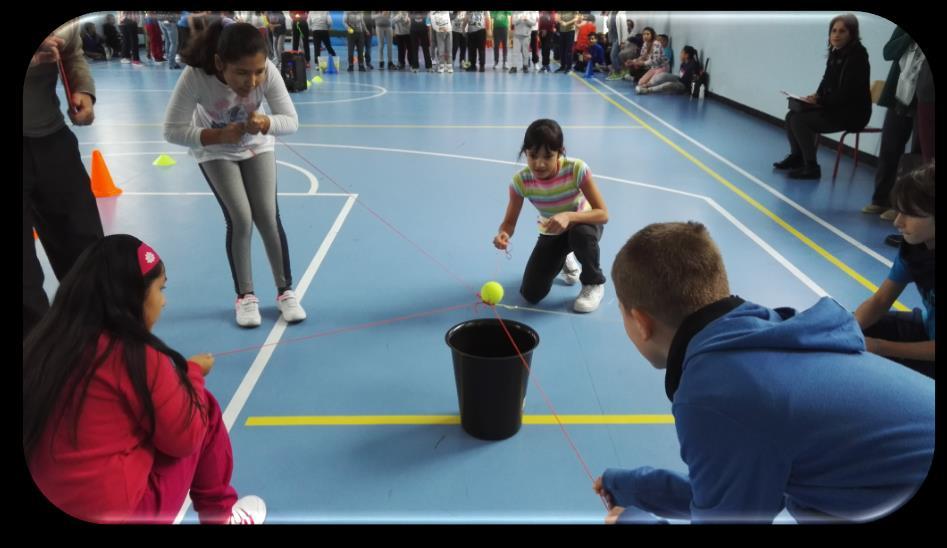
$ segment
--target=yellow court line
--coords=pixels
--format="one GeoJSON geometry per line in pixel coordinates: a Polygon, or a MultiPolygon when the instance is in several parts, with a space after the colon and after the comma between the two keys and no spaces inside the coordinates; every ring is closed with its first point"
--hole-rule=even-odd
{"type": "MultiPolygon", "coordinates": [[[[640,124],[643,128],[651,132],[657,137],[709,175],[732,191],[808,246],[832,264],[847,274],[874,294],[879,288],[853,269],[820,246],[736,186],[725,179],[640,118],[581,78],[572,73],[572,77],[596,92],[603,98],[640,124]]],[[[895,301],[894,305],[896,309],[903,311],[911,310],[899,301],[895,301]]]]}
{"type": "MultiPolygon", "coordinates": [[[[268,416],[248,417],[244,426],[371,426],[394,425],[460,425],[460,417],[456,415],[366,415],[364,416],[268,416]]],[[[559,415],[562,424],[583,425],[664,424],[674,424],[673,415],[559,415]]],[[[523,415],[523,424],[532,425],[558,425],[554,415],[523,415]]]]}
{"type": "MultiPolygon", "coordinates": [[[[335,128],[376,129],[510,129],[525,130],[529,124],[517,125],[461,125],[421,124],[334,124],[326,123],[324,124],[299,124],[299,127],[314,128],[335,128]]],[[[625,125],[584,125],[562,126],[565,129],[636,129],[640,126],[625,125]]]]}

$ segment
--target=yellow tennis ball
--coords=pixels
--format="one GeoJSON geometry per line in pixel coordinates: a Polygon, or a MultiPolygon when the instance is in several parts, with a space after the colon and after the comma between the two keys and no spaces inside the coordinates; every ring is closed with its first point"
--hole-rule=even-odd
{"type": "Polygon", "coordinates": [[[504,293],[503,287],[497,281],[490,281],[483,285],[480,292],[481,298],[486,304],[494,305],[498,303],[502,300],[504,293]]]}

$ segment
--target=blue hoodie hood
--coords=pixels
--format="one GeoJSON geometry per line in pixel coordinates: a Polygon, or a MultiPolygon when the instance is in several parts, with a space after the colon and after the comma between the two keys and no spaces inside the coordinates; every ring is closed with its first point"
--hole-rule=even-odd
{"type": "Polygon", "coordinates": [[[790,308],[769,309],[750,302],[746,302],[704,328],[690,341],[684,364],[702,353],[733,350],[763,350],[791,352],[796,351],[850,353],[863,352],[865,348],[864,336],[852,313],[831,298],[823,297],[812,307],[799,313],[790,308]]]}

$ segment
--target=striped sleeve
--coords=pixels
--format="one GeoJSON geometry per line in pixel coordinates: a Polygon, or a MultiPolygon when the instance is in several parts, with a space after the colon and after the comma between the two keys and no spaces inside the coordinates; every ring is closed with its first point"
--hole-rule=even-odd
{"type": "Polygon", "coordinates": [[[521,172],[514,174],[510,187],[511,190],[521,197],[525,197],[525,192],[523,186],[522,176],[521,172]]]}
{"type": "Polygon", "coordinates": [[[582,187],[588,183],[592,178],[591,171],[585,162],[581,160],[575,160],[574,173],[575,178],[574,181],[577,189],[582,190],[582,187]]]}

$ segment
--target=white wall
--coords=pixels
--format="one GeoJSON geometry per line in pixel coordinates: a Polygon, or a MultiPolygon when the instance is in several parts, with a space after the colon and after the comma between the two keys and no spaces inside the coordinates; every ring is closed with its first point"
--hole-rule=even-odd
{"type": "MultiPolygon", "coordinates": [[[[635,21],[635,34],[647,26],[670,36],[676,63],[683,45],[691,45],[702,53],[702,59],[710,58],[710,91],[734,101],[782,119],[787,111],[787,102],[780,90],[805,95],[815,93],[825,68],[829,23],[833,17],[844,12],[652,12],[628,11],[629,17],[635,21]]],[[[859,20],[861,40],[868,52],[871,69],[870,81],[886,79],[891,63],[883,59],[882,52],[896,25],[880,16],[863,12],[854,12],[859,20]]],[[[880,143],[879,134],[865,134],[861,136],[860,150],[877,156],[880,143]]],[[[875,104],[869,126],[881,127],[886,109],[875,104]]],[[[845,143],[854,147],[854,137],[848,136],[845,143]]],[[[841,133],[829,135],[835,140],[841,133]]]]}

